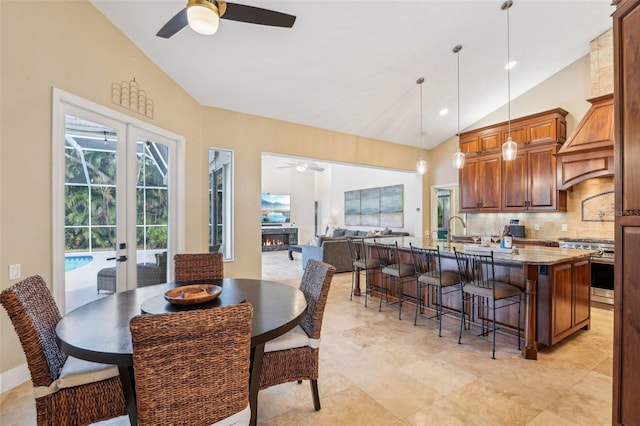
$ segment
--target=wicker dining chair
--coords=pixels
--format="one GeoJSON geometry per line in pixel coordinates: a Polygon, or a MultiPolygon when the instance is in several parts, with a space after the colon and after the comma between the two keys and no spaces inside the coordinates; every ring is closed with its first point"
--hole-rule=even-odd
{"type": "Polygon", "coordinates": [[[138,420],[138,426],[179,424],[184,425],[209,425],[221,422],[226,425],[249,424],[250,417],[249,394],[251,332],[253,309],[247,302],[213,309],[195,310],[167,314],[135,316],[130,323],[133,348],[133,365],[136,389],[138,420]]]}
{"type": "Polygon", "coordinates": [[[300,325],[289,332],[277,338],[266,343],[260,380],[260,390],[279,384],[295,381],[310,380],[312,394],[315,410],[321,410],[317,381],[319,376],[319,351],[321,330],[325,307],[332,278],[335,272],[335,267],[314,259],[309,259],[300,284],[300,289],[304,294],[307,305],[307,312],[300,325]]]}
{"type": "Polygon", "coordinates": [[[212,253],[176,254],[174,257],[175,282],[184,282],[210,280],[224,279],[224,273],[222,257],[221,253],[216,252],[212,253]]]}
{"type": "Polygon", "coordinates": [[[27,278],[0,292],[0,302],[6,310],[18,336],[25,354],[33,385],[38,425],[83,425],[120,416],[126,414],[125,402],[117,367],[85,361],[69,356],[60,350],[55,340],[56,336],[55,328],[62,316],[43,278],[36,275],[27,278]]]}

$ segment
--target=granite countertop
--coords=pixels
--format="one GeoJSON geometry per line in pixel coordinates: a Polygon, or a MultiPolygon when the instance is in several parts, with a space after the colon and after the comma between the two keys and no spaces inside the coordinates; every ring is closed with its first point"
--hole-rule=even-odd
{"type": "MultiPolygon", "coordinates": [[[[523,237],[525,238],[517,237],[513,237],[513,241],[517,243],[518,242],[527,243],[527,242],[531,243],[535,243],[543,245],[558,244],[560,239],[539,238],[523,237]]],[[[452,241],[457,242],[467,242],[472,241],[471,236],[465,235],[452,235],[452,241]]]]}
{"type": "MultiPolygon", "coordinates": [[[[594,250],[566,249],[555,247],[533,246],[529,246],[518,248],[510,253],[499,253],[500,250],[498,244],[491,244],[495,248],[494,255],[495,263],[521,265],[525,264],[550,265],[586,258],[598,252],[594,250]]],[[[434,248],[439,247],[441,253],[445,256],[450,257],[454,255],[454,246],[457,251],[466,252],[479,252],[473,249],[474,244],[462,243],[451,243],[449,247],[446,247],[446,241],[441,241],[410,237],[396,238],[399,248],[410,249],[410,242],[414,247],[429,248],[434,248]]],[[[490,254],[491,248],[482,248],[484,254],[490,254]]],[[[391,239],[386,239],[386,244],[391,239]]],[[[481,247],[478,243],[477,247],[481,247]]]]}

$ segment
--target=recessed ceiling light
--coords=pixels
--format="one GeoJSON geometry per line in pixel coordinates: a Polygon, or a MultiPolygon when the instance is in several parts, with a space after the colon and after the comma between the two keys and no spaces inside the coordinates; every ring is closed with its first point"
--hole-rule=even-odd
{"type": "Polygon", "coordinates": [[[517,61],[513,60],[515,61],[511,61],[505,65],[504,69],[507,70],[512,69],[517,65],[517,61]]]}
{"type": "Polygon", "coordinates": [[[442,116],[447,115],[449,111],[447,108],[444,108],[440,110],[439,114],[442,116]]]}

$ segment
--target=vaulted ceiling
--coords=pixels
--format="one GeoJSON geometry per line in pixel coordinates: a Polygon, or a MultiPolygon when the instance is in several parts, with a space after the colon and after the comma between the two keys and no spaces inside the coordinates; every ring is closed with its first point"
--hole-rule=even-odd
{"type": "MultiPolygon", "coordinates": [[[[168,20],[186,6],[186,0],[91,0],[96,7],[155,63],[201,104],[330,130],[403,144],[432,148],[457,133],[457,59],[452,50],[456,44],[464,45],[460,54],[460,128],[464,128],[507,103],[507,15],[501,8],[502,1],[490,0],[405,1],[317,0],[275,1],[237,0],[243,4],[280,11],[297,17],[293,28],[277,28],[222,19],[217,34],[203,37],[186,27],[167,40],[154,35],[168,20]],[[420,137],[420,90],[416,80],[424,76],[422,112],[423,138],[420,137]],[[438,114],[444,107],[450,111],[446,116],[438,114]]],[[[511,98],[515,98],[588,53],[590,41],[612,26],[610,0],[515,0],[510,12],[510,57],[518,63],[511,71],[511,98]]]]}

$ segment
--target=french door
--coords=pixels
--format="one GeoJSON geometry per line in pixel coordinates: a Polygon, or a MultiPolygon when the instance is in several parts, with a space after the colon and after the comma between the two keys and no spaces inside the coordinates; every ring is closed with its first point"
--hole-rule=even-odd
{"type": "Polygon", "coordinates": [[[177,204],[178,151],[181,138],[130,117],[80,99],[60,91],[54,91],[53,206],[53,245],[54,296],[62,310],[67,311],[104,295],[137,287],[166,282],[172,279],[172,256],[181,246],[177,225],[180,214],[177,204]]]}

